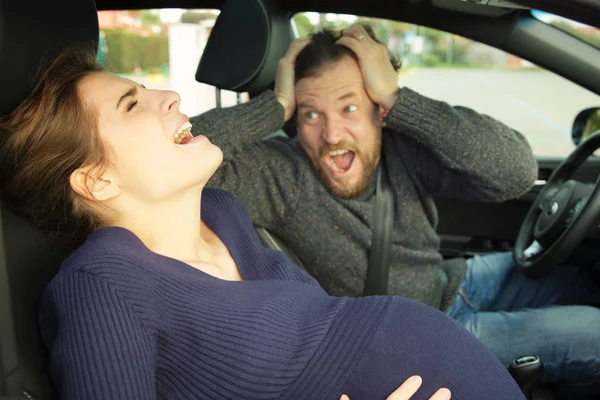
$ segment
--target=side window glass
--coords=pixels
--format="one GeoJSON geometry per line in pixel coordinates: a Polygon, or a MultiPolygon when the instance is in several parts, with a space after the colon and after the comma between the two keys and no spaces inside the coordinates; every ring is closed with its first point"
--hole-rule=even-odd
{"type": "MultiPolygon", "coordinates": [[[[399,85],[408,87],[428,97],[455,105],[468,107],[497,119],[522,133],[528,140],[536,156],[562,157],[571,153],[574,147],[571,137],[571,127],[576,116],[583,109],[600,106],[600,97],[559,76],[520,58],[486,45],[449,33],[421,26],[394,21],[345,15],[308,13],[297,13],[292,19],[298,36],[305,36],[324,26],[342,29],[354,23],[365,23],[371,26],[378,37],[392,52],[399,56],[403,64],[398,77],[399,85]]],[[[561,27],[592,41],[596,32],[583,25],[561,20],[561,27]]]]}
{"type": "MultiPolygon", "coordinates": [[[[179,93],[182,99],[180,110],[191,117],[216,107],[216,95],[214,87],[195,81],[195,75],[198,64],[220,10],[203,9],[195,10],[166,9],[157,10],[102,11],[98,12],[100,29],[99,51],[98,56],[99,60],[110,71],[144,85],[150,89],[158,89],[173,90],[179,93]]],[[[221,91],[221,105],[225,107],[249,100],[246,93],[239,95],[235,92],[221,91]]]]}

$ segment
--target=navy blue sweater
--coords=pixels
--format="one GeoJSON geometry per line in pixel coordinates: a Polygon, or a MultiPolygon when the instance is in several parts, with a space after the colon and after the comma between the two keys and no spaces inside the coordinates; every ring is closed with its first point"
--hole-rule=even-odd
{"type": "Polygon", "coordinates": [[[229,193],[205,188],[202,201],[202,218],[228,248],[244,281],[222,281],[180,261],[153,253],[131,231],[116,227],[99,229],[66,260],[44,293],[40,317],[44,339],[50,352],[51,372],[62,399],[108,400],[129,399],[337,399],[346,392],[352,400],[383,399],[405,379],[414,374],[421,374],[425,386],[414,399],[427,399],[438,387],[449,387],[455,400],[523,399],[518,388],[500,363],[469,333],[442,313],[419,303],[396,297],[341,298],[328,296],[310,276],[293,264],[281,253],[263,248],[255,234],[250,219],[239,202],[229,193]]]}

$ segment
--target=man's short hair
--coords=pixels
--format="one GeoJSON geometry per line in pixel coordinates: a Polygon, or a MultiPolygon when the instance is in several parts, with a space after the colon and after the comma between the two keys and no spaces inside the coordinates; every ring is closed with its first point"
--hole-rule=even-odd
{"type": "MultiPolygon", "coordinates": [[[[357,58],[353,51],[344,46],[335,43],[342,35],[342,31],[335,31],[328,29],[324,29],[311,35],[311,41],[300,53],[297,57],[295,65],[295,78],[296,82],[301,79],[314,76],[320,73],[325,66],[338,62],[345,56],[350,56],[357,60],[357,58]]],[[[401,64],[398,58],[390,54],[390,60],[395,70],[400,70],[401,64]]],[[[376,37],[371,27],[367,25],[362,25],[373,40],[383,45],[376,37]]]]}

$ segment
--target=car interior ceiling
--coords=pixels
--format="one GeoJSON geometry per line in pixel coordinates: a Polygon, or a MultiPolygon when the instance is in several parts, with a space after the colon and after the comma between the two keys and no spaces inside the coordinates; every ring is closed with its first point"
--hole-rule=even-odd
{"type": "MultiPolygon", "coordinates": [[[[280,0],[281,7],[291,15],[294,11],[310,11],[345,13],[376,17],[393,18],[455,33],[522,56],[595,92],[600,94],[600,51],[583,44],[575,39],[536,20],[528,12],[518,9],[500,9],[464,3],[459,0],[433,1],[401,1],[391,2],[383,0],[361,1],[307,0],[302,2],[302,10],[296,0],[280,0]]],[[[54,399],[53,388],[45,371],[46,357],[37,329],[36,312],[39,293],[55,272],[62,256],[48,249],[39,238],[39,233],[6,210],[1,210],[0,229],[0,395],[22,393],[25,389],[32,398],[54,399]]],[[[30,65],[3,63],[2,68],[5,77],[0,79],[5,100],[10,101],[21,97],[28,87],[14,77],[24,77],[37,66],[36,59],[40,54],[25,56],[21,49],[42,53],[56,41],[97,40],[97,21],[92,0],[75,2],[69,2],[70,10],[79,16],[77,26],[82,29],[73,29],[73,19],[57,7],[55,2],[32,8],[15,3],[0,2],[0,56],[29,60],[30,65]],[[11,38],[22,37],[26,43],[6,40],[10,33],[11,38]],[[35,19],[37,23],[25,22],[23,18],[35,19]],[[16,14],[5,13],[10,6],[16,14]]],[[[157,0],[140,1],[127,0],[97,0],[96,6],[99,10],[165,8],[223,8],[224,0],[179,1],[157,0]]],[[[590,14],[589,9],[570,9],[548,8],[552,12],[562,11],[567,16],[590,14]]],[[[16,105],[0,101],[0,115],[16,105]]],[[[589,16],[577,18],[583,22],[600,24],[595,18],[589,16]]],[[[535,1],[522,1],[535,6],[535,1]]]]}

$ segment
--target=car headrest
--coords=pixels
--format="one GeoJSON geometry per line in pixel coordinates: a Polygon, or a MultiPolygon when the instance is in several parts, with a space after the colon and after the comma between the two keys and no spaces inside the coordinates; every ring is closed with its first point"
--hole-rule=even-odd
{"type": "Polygon", "coordinates": [[[78,43],[97,43],[99,34],[98,19],[94,0],[58,0],[56,1],[0,1],[0,61],[0,115],[6,115],[13,109],[25,98],[32,87],[33,80],[42,60],[46,55],[67,45],[78,43]]]}
{"type": "Polygon", "coordinates": [[[284,56],[293,38],[289,15],[271,0],[226,0],[214,26],[199,63],[196,75],[196,81],[227,90],[241,92],[259,92],[270,87],[274,81],[279,60],[284,56]]]}

